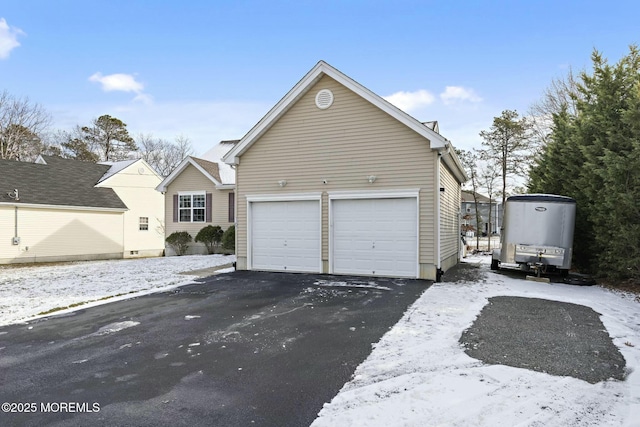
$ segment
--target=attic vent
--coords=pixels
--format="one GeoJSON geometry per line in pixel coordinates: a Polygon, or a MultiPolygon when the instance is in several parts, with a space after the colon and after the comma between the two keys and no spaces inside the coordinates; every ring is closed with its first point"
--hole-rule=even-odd
{"type": "Polygon", "coordinates": [[[334,97],[332,92],[328,89],[321,89],[317,94],[315,100],[316,106],[320,109],[326,109],[330,107],[334,101],[334,97]]]}

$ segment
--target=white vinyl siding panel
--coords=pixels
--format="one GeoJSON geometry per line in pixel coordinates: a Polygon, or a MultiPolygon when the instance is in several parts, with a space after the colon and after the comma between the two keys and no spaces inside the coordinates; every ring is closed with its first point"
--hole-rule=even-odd
{"type": "MultiPolygon", "coordinates": [[[[247,257],[246,194],[281,194],[314,191],[324,192],[338,190],[370,190],[420,188],[420,230],[419,259],[421,263],[435,263],[434,173],[436,153],[431,150],[427,140],[329,77],[324,76],[241,157],[237,170],[237,253],[239,257],[247,257]],[[334,94],[334,103],[329,109],[321,110],[315,106],[316,91],[328,87],[334,94]],[[376,175],[376,182],[370,185],[366,178],[371,175],[376,175]],[[286,187],[278,187],[278,180],[287,180],[286,187]],[[329,180],[323,185],[323,179],[329,180]]],[[[322,259],[328,261],[328,195],[322,194],[322,259]]]]}
{"type": "Polygon", "coordinates": [[[417,202],[415,198],[384,198],[378,199],[332,200],[331,212],[333,225],[332,242],[333,273],[405,277],[416,277],[418,269],[417,256],[417,202]]]}
{"type": "Polygon", "coordinates": [[[124,216],[122,212],[105,212],[61,209],[18,207],[18,235],[20,239],[20,245],[12,245],[11,240],[14,234],[15,224],[15,208],[3,206],[0,210],[0,217],[2,244],[0,248],[0,262],[32,262],[49,259],[90,259],[101,255],[113,258],[123,257],[123,226],[124,216]]]}
{"type": "Polygon", "coordinates": [[[148,166],[140,162],[136,162],[104,181],[99,185],[112,188],[129,209],[124,214],[124,253],[125,257],[130,255],[132,250],[139,255],[152,256],[161,255],[164,248],[163,216],[164,212],[164,196],[154,188],[161,183],[161,179],[150,170],[148,166]],[[140,217],[148,217],[148,231],[140,230],[140,217]]]}
{"type": "Polygon", "coordinates": [[[299,201],[252,202],[250,206],[251,236],[252,245],[251,262],[251,269],[258,270],[290,271],[297,272],[320,272],[320,216],[319,201],[299,201]]]}

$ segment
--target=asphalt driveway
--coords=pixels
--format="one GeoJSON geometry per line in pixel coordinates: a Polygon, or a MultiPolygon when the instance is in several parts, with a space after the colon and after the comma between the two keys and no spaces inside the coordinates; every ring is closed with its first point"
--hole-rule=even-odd
{"type": "Polygon", "coordinates": [[[369,355],[371,348],[431,283],[419,280],[342,277],[322,275],[236,272],[203,279],[200,284],[182,287],[171,293],[160,293],[83,310],[71,314],[0,328],[0,402],[10,402],[9,411],[0,413],[0,425],[49,425],[72,426],[88,425],[175,426],[303,426],[312,423],[324,403],[329,401],[350,378],[356,367],[369,355]]]}

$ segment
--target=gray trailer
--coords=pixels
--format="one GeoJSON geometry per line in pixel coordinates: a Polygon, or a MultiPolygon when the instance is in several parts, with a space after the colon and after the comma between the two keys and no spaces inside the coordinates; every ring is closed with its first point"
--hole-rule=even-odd
{"type": "Polygon", "coordinates": [[[576,201],[570,197],[547,194],[527,194],[508,197],[505,203],[503,222],[501,229],[501,249],[493,250],[491,269],[496,270],[502,267],[511,268],[518,268],[525,271],[534,271],[539,275],[551,271],[559,271],[564,274],[568,273],[571,266],[572,251],[575,223],[576,201]]]}

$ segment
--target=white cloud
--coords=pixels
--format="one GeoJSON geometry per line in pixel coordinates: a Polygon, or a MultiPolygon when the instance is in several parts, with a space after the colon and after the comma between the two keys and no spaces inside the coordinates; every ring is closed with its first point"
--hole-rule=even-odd
{"type": "Polygon", "coordinates": [[[401,91],[385,97],[383,98],[397,107],[406,112],[410,112],[433,103],[435,98],[432,94],[425,90],[420,90],[413,92],[409,92],[401,91]]]}
{"type": "Polygon", "coordinates": [[[144,88],[143,84],[135,80],[134,75],[119,73],[104,76],[99,72],[98,72],[89,77],[89,81],[99,83],[101,84],[103,91],[107,92],[114,91],[133,92],[139,94],[141,94],[144,88]]]}
{"type": "Polygon", "coordinates": [[[0,59],[4,59],[8,58],[11,51],[21,45],[18,41],[18,36],[25,35],[23,31],[18,28],[9,26],[4,18],[0,18],[0,59]]]}
{"type": "Polygon", "coordinates": [[[470,89],[459,86],[446,86],[445,91],[439,95],[445,105],[450,105],[462,101],[466,101],[474,103],[482,102],[482,98],[477,95],[473,89],[470,89]]]}

